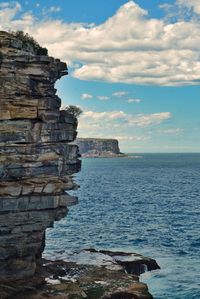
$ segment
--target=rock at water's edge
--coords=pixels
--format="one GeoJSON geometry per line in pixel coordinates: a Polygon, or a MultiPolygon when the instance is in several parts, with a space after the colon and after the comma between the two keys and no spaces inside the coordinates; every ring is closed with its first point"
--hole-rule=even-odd
{"type": "MultiPolygon", "coordinates": [[[[53,261],[42,259],[40,263],[36,274],[32,281],[27,284],[23,284],[23,281],[19,282],[15,285],[15,293],[18,289],[19,295],[14,299],[22,299],[26,298],[33,299],[43,299],[47,298],[58,299],[112,299],[153,299],[152,295],[148,291],[147,286],[139,281],[138,275],[133,274],[136,269],[138,269],[138,260],[140,260],[141,272],[143,272],[142,263],[152,263],[152,267],[151,270],[160,268],[154,260],[133,253],[129,253],[105,251],[99,251],[92,249],[88,249],[75,254],[74,258],[77,259],[79,254],[79,263],[72,261],[66,262],[61,260],[57,261],[53,261]],[[129,264],[131,271],[127,273],[127,265],[129,264]],[[122,259],[127,264],[121,264],[122,259]]],[[[12,295],[12,290],[9,289],[9,285],[7,285],[7,289],[0,286],[1,295],[6,292],[12,295]]],[[[70,259],[74,259],[72,255],[70,259]]]]}

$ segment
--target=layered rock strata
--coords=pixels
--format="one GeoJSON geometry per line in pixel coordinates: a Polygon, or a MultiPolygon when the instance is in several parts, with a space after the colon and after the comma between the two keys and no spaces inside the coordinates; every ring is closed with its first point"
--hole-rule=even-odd
{"type": "Polygon", "coordinates": [[[47,227],[52,226],[54,221],[59,220],[67,214],[67,207],[77,200],[64,191],[76,188],[72,175],[81,169],[77,145],[68,144],[76,138],[77,120],[65,111],[60,111],[61,101],[57,95],[54,87],[55,81],[68,73],[66,64],[57,59],[48,56],[45,49],[36,46],[29,40],[19,40],[15,35],[1,31],[0,36],[0,281],[6,281],[20,279],[35,274],[37,259],[41,257],[45,242],[45,231],[47,227]]]}
{"type": "Polygon", "coordinates": [[[118,140],[114,139],[94,138],[77,138],[75,142],[79,147],[79,150],[82,157],[117,157],[126,156],[120,152],[118,140]]]}

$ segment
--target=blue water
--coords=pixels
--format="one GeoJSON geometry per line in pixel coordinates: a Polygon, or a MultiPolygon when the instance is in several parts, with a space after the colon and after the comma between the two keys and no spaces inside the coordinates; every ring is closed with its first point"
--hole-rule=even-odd
{"type": "Polygon", "coordinates": [[[81,249],[90,247],[112,249],[136,252],[156,259],[162,269],[141,275],[141,280],[148,284],[151,294],[157,299],[200,299],[200,154],[141,154],[142,158],[83,159],[82,170],[77,176],[77,180],[81,187],[76,193],[79,197],[79,205],[70,208],[68,216],[56,224],[54,229],[49,229],[47,235],[47,244],[45,254],[47,256],[63,254],[71,250],[81,249]]]}

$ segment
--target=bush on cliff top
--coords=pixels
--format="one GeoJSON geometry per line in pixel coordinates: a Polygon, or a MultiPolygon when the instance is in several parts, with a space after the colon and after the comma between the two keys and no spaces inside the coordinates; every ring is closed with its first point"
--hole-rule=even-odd
{"type": "Polygon", "coordinates": [[[72,105],[68,105],[68,106],[62,108],[62,110],[66,111],[67,112],[75,118],[77,118],[81,115],[83,111],[77,106],[72,105]]]}
{"type": "Polygon", "coordinates": [[[25,32],[18,30],[20,31],[13,32],[14,36],[18,39],[22,41],[22,45],[23,49],[27,50],[30,46],[31,46],[36,54],[37,55],[45,55],[45,57],[48,53],[48,50],[45,48],[41,47],[37,41],[27,33],[23,33],[25,32]]]}

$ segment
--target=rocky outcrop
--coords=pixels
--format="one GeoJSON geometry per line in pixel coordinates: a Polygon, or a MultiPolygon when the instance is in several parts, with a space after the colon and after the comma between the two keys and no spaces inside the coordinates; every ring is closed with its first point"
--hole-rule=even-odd
{"type": "Polygon", "coordinates": [[[79,147],[79,150],[82,157],[117,157],[126,156],[120,152],[118,140],[114,139],[93,138],[77,138],[75,142],[79,147]]]}
{"type": "Polygon", "coordinates": [[[155,270],[160,269],[159,265],[157,263],[154,259],[142,256],[142,255],[136,253],[132,253],[115,251],[103,250],[90,249],[86,249],[82,251],[80,252],[82,253],[86,252],[85,253],[90,256],[91,261],[96,259],[95,258],[95,254],[97,256],[96,260],[100,260],[102,265],[103,264],[105,265],[110,263],[114,267],[115,264],[119,265],[129,274],[140,275],[148,271],[152,271],[155,270]]]}
{"type": "Polygon", "coordinates": [[[76,138],[77,120],[65,111],[60,111],[61,101],[57,95],[54,87],[55,81],[68,73],[66,64],[57,59],[47,56],[46,50],[36,46],[29,40],[20,40],[15,35],[1,31],[0,36],[0,281],[11,281],[24,278],[33,275],[36,269],[37,259],[40,258],[45,244],[45,228],[52,226],[54,221],[58,220],[66,215],[68,206],[76,202],[76,199],[64,191],[76,188],[72,175],[80,169],[80,162],[78,158],[78,149],[76,145],[68,144],[76,138]]]}
{"type": "Polygon", "coordinates": [[[37,273],[31,281],[24,283],[22,282],[16,283],[14,287],[8,284],[0,285],[0,293],[2,297],[15,295],[14,298],[21,299],[27,298],[32,299],[43,299],[47,298],[58,299],[70,299],[74,298],[81,299],[120,299],[151,299],[153,298],[149,292],[147,286],[139,281],[138,274],[143,273],[148,270],[160,269],[155,260],[133,253],[116,252],[106,251],[99,251],[92,249],[76,252],[73,256],[70,255],[73,260],[66,262],[61,260],[57,261],[53,261],[42,259],[38,265],[37,273]],[[42,283],[45,279],[46,284],[42,283]]]}

